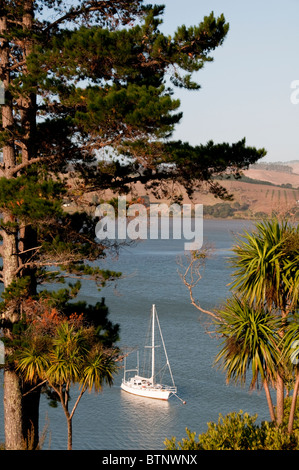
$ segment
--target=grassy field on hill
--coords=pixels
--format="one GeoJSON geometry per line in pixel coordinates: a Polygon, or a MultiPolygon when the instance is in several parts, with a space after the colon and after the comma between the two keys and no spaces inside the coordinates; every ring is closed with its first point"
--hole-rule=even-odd
{"type": "MultiPolygon", "coordinates": [[[[284,163],[257,164],[243,172],[242,179],[222,179],[218,182],[224,186],[233,197],[233,201],[221,201],[209,193],[207,185],[203,184],[200,190],[195,192],[191,202],[183,188],[177,187],[174,195],[182,194],[181,203],[203,204],[205,218],[240,218],[253,219],[270,216],[274,213],[281,215],[287,215],[299,221],[299,161],[284,163]]],[[[91,212],[103,200],[107,201],[118,196],[110,190],[105,192],[85,194],[77,200],[77,207],[83,204],[90,205],[91,212]]],[[[147,200],[151,203],[164,203],[171,204],[171,200],[158,199],[146,191],[143,185],[139,183],[133,188],[134,200],[147,196],[147,200]]],[[[75,210],[76,204],[72,202],[68,210],[75,210]]]]}

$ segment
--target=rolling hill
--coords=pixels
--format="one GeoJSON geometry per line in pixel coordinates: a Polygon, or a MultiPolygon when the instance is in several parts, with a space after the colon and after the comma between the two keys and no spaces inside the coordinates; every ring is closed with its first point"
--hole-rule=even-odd
{"type": "MultiPolygon", "coordinates": [[[[295,161],[282,164],[278,163],[264,164],[262,163],[254,165],[247,170],[243,172],[244,177],[239,180],[222,180],[221,183],[234,197],[234,201],[230,203],[231,208],[230,215],[234,217],[256,218],[262,216],[268,216],[275,212],[281,215],[287,214],[299,220],[299,161],[295,161]]],[[[212,202],[207,200],[202,203],[210,206],[212,202]]],[[[214,212],[207,210],[208,214],[214,212]]]]}
{"type": "MultiPolygon", "coordinates": [[[[200,190],[195,192],[191,202],[185,191],[182,187],[175,186],[174,195],[182,195],[181,203],[203,204],[205,217],[218,218],[242,218],[255,219],[273,214],[288,215],[299,221],[299,160],[285,163],[257,163],[244,172],[242,178],[237,180],[232,178],[219,180],[220,184],[224,186],[233,197],[233,201],[222,201],[209,193],[207,185],[203,184],[200,190]]],[[[84,195],[79,204],[90,205],[91,209],[102,201],[108,201],[118,195],[109,190],[104,192],[90,193],[84,195]]],[[[132,199],[145,198],[151,203],[161,203],[165,202],[169,205],[172,201],[161,198],[157,198],[152,194],[147,192],[144,186],[139,183],[134,186],[132,199]]],[[[68,210],[72,210],[71,206],[68,210]]]]}

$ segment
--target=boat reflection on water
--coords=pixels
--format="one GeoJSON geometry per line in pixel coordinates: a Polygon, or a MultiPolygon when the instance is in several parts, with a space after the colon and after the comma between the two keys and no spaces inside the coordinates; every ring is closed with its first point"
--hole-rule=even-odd
{"type": "MultiPolygon", "coordinates": [[[[176,400],[156,400],[130,394],[121,390],[120,397],[122,413],[118,418],[118,425],[124,427],[131,431],[126,433],[126,437],[123,435],[119,437],[119,442],[120,448],[141,448],[145,450],[156,450],[155,442],[161,429],[171,429],[178,417],[178,409],[181,407],[175,405],[176,400]]],[[[169,434],[166,431],[160,438],[160,446],[163,446],[164,439],[169,438],[169,434]]]]}

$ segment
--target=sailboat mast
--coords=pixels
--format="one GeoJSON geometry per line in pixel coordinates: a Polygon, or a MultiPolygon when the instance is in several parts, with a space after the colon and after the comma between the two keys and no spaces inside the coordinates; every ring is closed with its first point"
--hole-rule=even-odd
{"type": "Polygon", "coordinates": [[[169,361],[167,353],[163,336],[159,320],[157,315],[157,322],[161,339],[162,341],[164,351],[166,359],[166,361],[170,374],[173,385],[175,387],[174,379],[173,376],[169,361]]]}
{"type": "Polygon", "coordinates": [[[154,383],[155,365],[155,306],[153,303],[152,310],[152,375],[151,380],[152,378],[152,383],[154,383]]]}

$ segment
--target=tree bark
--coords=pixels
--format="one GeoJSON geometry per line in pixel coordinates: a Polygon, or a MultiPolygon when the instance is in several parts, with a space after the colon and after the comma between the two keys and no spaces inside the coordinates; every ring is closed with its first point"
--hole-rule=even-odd
{"type": "MultiPolygon", "coordinates": [[[[12,351],[10,347],[5,347],[4,391],[4,411],[5,433],[5,446],[7,450],[19,450],[24,448],[22,417],[22,394],[21,383],[18,374],[14,370],[9,367],[9,362],[8,357],[12,351]]],[[[15,279],[15,272],[18,267],[17,246],[17,234],[8,230],[2,230],[3,243],[2,247],[3,269],[3,277],[4,287],[8,288],[15,279]]],[[[4,334],[7,339],[11,340],[12,338],[10,325],[15,323],[20,320],[20,315],[18,303],[14,300],[10,300],[7,305],[4,314],[4,318],[8,325],[4,330],[4,334]]],[[[11,221],[10,217],[3,217],[4,223],[11,221]]]]}
{"type": "MultiPolygon", "coordinates": [[[[4,372],[4,412],[5,434],[5,446],[7,450],[19,450],[24,448],[22,429],[22,394],[20,381],[18,376],[15,371],[11,369],[6,365],[4,372]]],[[[9,61],[9,45],[5,36],[8,29],[6,16],[3,11],[3,15],[0,19],[1,59],[1,77],[5,92],[5,103],[2,107],[2,126],[4,131],[7,131],[7,141],[3,148],[3,154],[4,174],[10,170],[15,166],[15,151],[13,138],[11,136],[14,122],[11,97],[9,92],[10,74],[8,69],[9,61]]],[[[15,273],[18,266],[18,259],[17,252],[18,248],[17,235],[12,227],[8,225],[15,221],[8,214],[4,214],[3,219],[3,223],[4,227],[1,232],[3,239],[2,249],[3,267],[3,279],[4,287],[7,288],[15,279],[15,273]]],[[[19,312],[15,302],[10,301],[3,315],[5,320],[9,322],[14,323],[19,320],[19,312]]],[[[10,337],[9,329],[4,329],[5,336],[10,337]]],[[[10,352],[10,348],[6,348],[5,353],[6,359],[10,352]]]]}
{"type": "Polygon", "coordinates": [[[24,445],[22,423],[22,395],[19,377],[14,371],[9,370],[5,370],[4,377],[4,406],[5,444],[5,450],[24,450],[24,445]]]}
{"type": "Polygon", "coordinates": [[[71,417],[67,419],[68,436],[68,439],[67,450],[72,450],[72,419],[71,417]]]}
{"type": "Polygon", "coordinates": [[[284,382],[280,375],[278,374],[276,383],[277,403],[277,409],[276,407],[277,413],[277,424],[280,425],[283,423],[284,413],[284,382]]]}
{"type": "Polygon", "coordinates": [[[60,387],[55,387],[54,385],[49,382],[49,385],[55,390],[58,395],[65,415],[67,422],[67,431],[68,435],[67,444],[67,450],[72,450],[72,421],[73,413],[70,413],[68,407],[68,396],[69,388],[70,384],[69,383],[66,385],[64,391],[62,385],[58,386],[60,387]]]}
{"type": "Polygon", "coordinates": [[[265,379],[263,384],[264,386],[266,396],[269,409],[271,421],[274,422],[276,421],[273,404],[269,388],[267,380],[265,379]]]}

